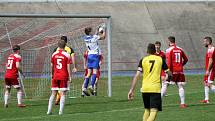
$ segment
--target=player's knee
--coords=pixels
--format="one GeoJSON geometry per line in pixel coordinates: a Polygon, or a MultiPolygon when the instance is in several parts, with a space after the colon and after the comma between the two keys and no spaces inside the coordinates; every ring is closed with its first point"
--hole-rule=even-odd
{"type": "Polygon", "coordinates": [[[8,89],[5,90],[5,95],[8,95],[10,92],[10,90],[8,89]]]}
{"type": "Polygon", "coordinates": [[[183,88],[186,84],[186,82],[178,82],[177,84],[179,88],[183,88]]]}
{"type": "Polygon", "coordinates": [[[56,96],[57,95],[57,91],[55,90],[53,90],[52,93],[52,95],[56,96]]]}
{"type": "Polygon", "coordinates": [[[180,84],[178,84],[178,88],[179,92],[183,92],[184,90],[184,85],[180,84]]]}
{"type": "Polygon", "coordinates": [[[162,84],[162,88],[165,88],[169,85],[167,83],[163,82],[162,84]]]}
{"type": "Polygon", "coordinates": [[[166,77],[165,76],[161,76],[161,80],[164,81],[166,80],[166,77]]]}
{"type": "Polygon", "coordinates": [[[86,78],[89,78],[91,74],[92,73],[88,73],[86,76],[86,78]]]}
{"type": "Polygon", "coordinates": [[[61,91],[61,96],[65,96],[66,91],[61,91]]]}
{"type": "Polygon", "coordinates": [[[152,108],[151,107],[150,112],[157,112],[159,110],[156,108],[152,108]]]}

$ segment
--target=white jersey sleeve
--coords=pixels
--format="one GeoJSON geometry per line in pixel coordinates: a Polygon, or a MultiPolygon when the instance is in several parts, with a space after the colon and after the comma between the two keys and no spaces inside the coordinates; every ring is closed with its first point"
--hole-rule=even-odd
{"type": "Polygon", "coordinates": [[[89,36],[85,36],[84,39],[86,46],[88,50],[88,54],[99,54],[100,52],[100,50],[98,40],[101,38],[97,35],[87,35],[89,36]]]}

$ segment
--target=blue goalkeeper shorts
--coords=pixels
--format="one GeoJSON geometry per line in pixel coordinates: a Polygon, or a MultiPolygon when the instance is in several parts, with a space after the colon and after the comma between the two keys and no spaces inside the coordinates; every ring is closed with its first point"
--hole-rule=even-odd
{"type": "Polygon", "coordinates": [[[87,65],[89,69],[98,69],[99,68],[99,64],[100,58],[99,60],[99,55],[95,54],[89,54],[88,57],[88,61],[87,59],[88,63],[87,65]]]}

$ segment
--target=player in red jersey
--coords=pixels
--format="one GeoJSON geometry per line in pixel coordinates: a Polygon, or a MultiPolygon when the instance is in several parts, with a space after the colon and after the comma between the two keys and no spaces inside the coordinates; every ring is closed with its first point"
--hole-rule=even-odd
{"type": "MultiPolygon", "coordinates": [[[[168,81],[166,81],[166,75],[163,69],[161,72],[162,87],[161,90],[161,96],[162,98],[165,94],[166,96],[167,87],[168,85],[168,81]]],[[[163,60],[166,60],[166,57],[164,52],[160,50],[162,49],[160,49],[161,47],[161,42],[160,41],[156,41],[155,44],[156,49],[156,53],[155,54],[161,57],[162,57],[163,60]]]]}
{"type": "Polygon", "coordinates": [[[16,106],[21,107],[25,107],[24,103],[23,105],[22,102],[22,89],[20,85],[20,83],[18,79],[19,75],[18,74],[19,71],[24,77],[23,73],[21,69],[20,62],[21,64],[21,56],[19,55],[20,53],[20,47],[19,45],[15,45],[14,47],[13,45],[13,51],[14,53],[10,55],[7,59],[6,69],[5,78],[4,76],[5,80],[5,86],[6,88],[4,98],[5,104],[4,104],[7,109],[8,105],[8,101],[10,93],[11,87],[12,86],[17,89],[17,95],[18,105],[16,106]]]}
{"type": "MultiPolygon", "coordinates": [[[[96,77],[95,88],[94,92],[90,92],[94,95],[97,96],[97,94],[98,82],[100,78],[100,72],[101,74],[100,69],[100,67],[102,63],[103,59],[103,57],[100,53],[99,57],[100,61],[99,62],[99,68],[97,70],[96,77]]],[[[84,68],[85,72],[84,75],[86,79],[87,74],[88,76],[87,61],[88,56],[88,52],[87,49],[84,53],[84,68]]],[[[83,98],[86,94],[86,96],[90,96],[88,92],[85,90],[88,90],[84,88],[84,85],[88,85],[89,81],[87,84],[84,80],[84,82],[82,86],[82,96],[83,98]]],[[[93,91],[92,89],[91,91],[93,91]]]]}
{"type": "MultiPolygon", "coordinates": [[[[71,64],[73,64],[73,67],[72,72],[77,72],[75,60],[75,54],[73,49],[67,45],[68,38],[66,37],[68,36],[63,36],[65,35],[61,36],[60,40],[61,38],[61,40],[65,41],[66,45],[64,49],[70,56],[71,58],[71,64]]],[[[59,105],[60,101],[60,96],[62,95],[58,92],[56,97],[55,104],[55,105],[59,105]]],[[[55,52],[60,49],[58,47],[54,49],[54,53],[55,52]]]]}
{"type": "Polygon", "coordinates": [[[52,104],[55,97],[58,91],[60,91],[61,94],[60,103],[59,115],[63,114],[63,110],[65,102],[65,99],[66,91],[69,90],[68,87],[68,83],[71,82],[70,67],[71,60],[70,55],[66,52],[64,50],[65,45],[66,45],[65,41],[61,40],[59,40],[58,43],[59,50],[53,53],[52,55],[51,62],[51,66],[52,82],[52,86],[51,91],[52,89],[52,93],[49,100],[48,109],[47,114],[51,114],[52,108],[52,104]]]}
{"type": "Polygon", "coordinates": [[[175,41],[175,37],[171,36],[169,38],[168,36],[169,46],[170,46],[166,51],[166,61],[169,68],[173,75],[172,79],[170,83],[171,84],[176,84],[178,88],[180,100],[181,100],[180,105],[181,108],[185,108],[188,106],[185,103],[185,93],[184,89],[185,81],[185,76],[183,71],[183,67],[188,61],[188,59],[182,48],[176,46],[175,41]]]}
{"type": "Polygon", "coordinates": [[[203,39],[203,43],[204,45],[207,49],[206,55],[205,58],[205,73],[204,77],[205,93],[205,99],[200,102],[205,103],[209,103],[209,89],[211,89],[213,93],[214,91],[215,93],[215,85],[214,87],[213,82],[215,75],[215,48],[212,44],[212,38],[210,37],[206,37],[203,39]]]}

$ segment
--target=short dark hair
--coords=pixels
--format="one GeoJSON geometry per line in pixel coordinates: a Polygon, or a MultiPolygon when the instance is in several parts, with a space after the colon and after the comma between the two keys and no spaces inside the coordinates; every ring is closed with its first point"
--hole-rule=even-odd
{"type": "Polygon", "coordinates": [[[67,44],[67,36],[61,36],[61,40],[64,40],[67,44]]]}
{"type": "Polygon", "coordinates": [[[147,53],[150,54],[155,54],[156,52],[155,44],[149,43],[147,49],[147,53]]]}
{"type": "Polygon", "coordinates": [[[92,28],[91,27],[87,27],[86,29],[85,27],[85,33],[86,35],[90,35],[90,33],[92,30],[92,28]]]}
{"type": "Polygon", "coordinates": [[[169,36],[168,39],[171,43],[175,43],[175,37],[173,36],[169,36]]]}
{"type": "Polygon", "coordinates": [[[203,39],[206,39],[209,43],[210,45],[212,42],[212,38],[208,36],[207,36],[203,39]]]}
{"type": "Polygon", "coordinates": [[[20,46],[18,45],[14,45],[12,49],[13,49],[13,52],[15,52],[19,50],[20,50],[20,46]]]}
{"type": "Polygon", "coordinates": [[[161,45],[161,42],[160,41],[156,41],[155,44],[157,44],[161,45]]]}
{"type": "Polygon", "coordinates": [[[59,40],[58,43],[58,47],[62,49],[64,49],[66,45],[66,42],[63,40],[59,40]]]}

